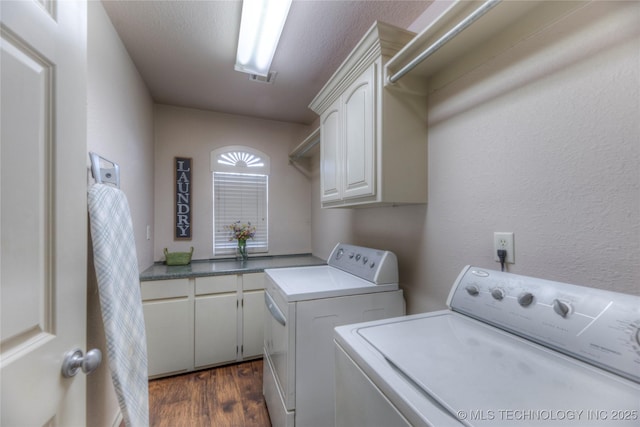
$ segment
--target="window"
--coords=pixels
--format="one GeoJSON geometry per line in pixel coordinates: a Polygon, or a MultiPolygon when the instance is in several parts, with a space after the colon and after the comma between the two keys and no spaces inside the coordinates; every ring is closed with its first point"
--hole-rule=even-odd
{"type": "Polygon", "coordinates": [[[241,146],[227,146],[211,152],[211,167],[213,183],[213,218],[214,226],[213,247],[215,255],[234,254],[238,243],[229,240],[230,232],[224,227],[236,222],[249,223],[257,228],[254,237],[246,242],[249,253],[268,252],[268,177],[270,164],[268,156],[256,150],[241,146]]]}

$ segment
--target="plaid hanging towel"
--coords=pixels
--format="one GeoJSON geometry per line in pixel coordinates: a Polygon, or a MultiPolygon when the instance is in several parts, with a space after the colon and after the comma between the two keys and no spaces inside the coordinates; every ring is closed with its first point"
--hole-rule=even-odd
{"type": "Polygon", "coordinates": [[[88,200],[91,234],[93,243],[94,261],[107,346],[107,351],[111,375],[125,423],[127,427],[145,427],[149,426],[148,401],[148,377],[146,339],[139,281],[139,272],[131,217],[128,203],[123,191],[103,184],[93,184],[88,193],[88,200]]]}

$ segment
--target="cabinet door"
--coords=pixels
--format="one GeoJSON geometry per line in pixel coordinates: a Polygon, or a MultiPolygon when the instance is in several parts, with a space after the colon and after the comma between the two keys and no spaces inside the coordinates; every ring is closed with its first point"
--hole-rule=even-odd
{"type": "Polygon", "coordinates": [[[345,147],[344,182],[343,199],[357,197],[375,195],[375,122],[374,118],[375,108],[375,78],[376,64],[372,64],[343,94],[344,110],[344,141],[345,147]]]}
{"type": "Polygon", "coordinates": [[[150,377],[165,374],[174,373],[191,370],[193,361],[193,343],[190,330],[192,312],[190,308],[191,301],[185,297],[173,300],[158,300],[143,302],[143,310],[145,321],[148,351],[148,373],[150,377]]]}
{"type": "Polygon", "coordinates": [[[264,310],[265,306],[263,290],[245,292],[243,296],[243,358],[249,358],[263,355],[264,327],[264,310]]]}
{"type": "Polygon", "coordinates": [[[326,110],[321,117],[321,201],[326,202],[340,200],[341,182],[342,177],[341,168],[341,159],[342,155],[341,150],[341,134],[340,99],[338,99],[326,110]]]}
{"type": "Polygon", "coordinates": [[[195,297],[195,367],[218,364],[237,360],[237,293],[227,293],[195,297]]]}
{"type": "Polygon", "coordinates": [[[343,93],[345,152],[343,199],[373,195],[375,194],[375,182],[374,178],[375,164],[375,135],[374,122],[375,69],[376,63],[369,68],[343,93]]]}

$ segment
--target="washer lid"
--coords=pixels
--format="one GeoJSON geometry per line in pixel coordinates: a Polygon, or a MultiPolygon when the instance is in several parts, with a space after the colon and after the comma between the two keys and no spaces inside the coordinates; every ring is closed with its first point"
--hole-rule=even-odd
{"type": "Polygon", "coordinates": [[[640,386],[564,355],[490,326],[451,312],[445,312],[437,315],[360,328],[357,333],[371,344],[393,365],[415,384],[465,424],[473,426],[496,425],[600,425],[604,416],[608,420],[628,412],[629,417],[615,420],[615,425],[636,425],[640,416],[640,386]]]}
{"type": "Polygon", "coordinates": [[[326,266],[296,267],[292,268],[270,269],[265,271],[289,302],[314,299],[380,292],[398,290],[398,284],[375,284],[333,267],[326,266]]]}

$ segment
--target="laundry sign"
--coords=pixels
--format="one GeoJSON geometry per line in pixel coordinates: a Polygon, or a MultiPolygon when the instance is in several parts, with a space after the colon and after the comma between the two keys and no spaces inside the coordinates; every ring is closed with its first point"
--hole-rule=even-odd
{"type": "Polygon", "coordinates": [[[191,240],[192,234],[192,158],[187,158],[175,157],[175,240],[191,240]]]}

